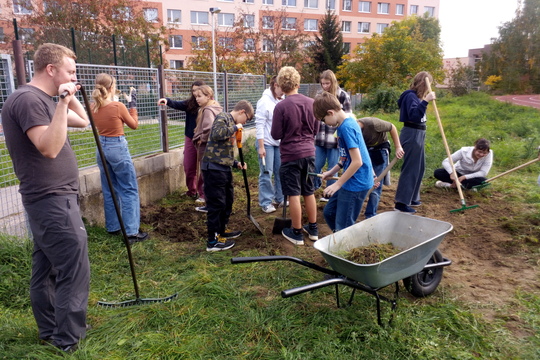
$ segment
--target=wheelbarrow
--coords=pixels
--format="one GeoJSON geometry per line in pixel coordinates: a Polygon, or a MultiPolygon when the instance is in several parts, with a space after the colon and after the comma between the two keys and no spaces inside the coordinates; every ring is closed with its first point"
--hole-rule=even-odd
{"type": "Polygon", "coordinates": [[[400,212],[393,211],[380,214],[320,239],[313,245],[322,255],[331,268],[330,269],[290,256],[239,257],[231,259],[232,264],[268,261],[291,261],[326,274],[324,281],[282,291],[281,296],[285,298],[335,284],[337,306],[340,307],[338,284],[350,286],[353,290],[347,305],[351,305],[356,289],[369,293],[376,298],[377,316],[378,325],[382,325],[380,300],[389,301],[393,312],[396,308],[399,291],[398,281],[402,280],[407,290],[416,297],[424,297],[434,292],[442,279],[443,267],[451,265],[451,260],[444,258],[437,248],[447,233],[454,229],[450,223],[400,212]],[[401,251],[377,263],[369,264],[358,264],[342,257],[354,248],[366,246],[376,243],[382,244],[389,243],[401,251]],[[393,299],[380,295],[378,291],[392,284],[396,284],[393,299]]]}

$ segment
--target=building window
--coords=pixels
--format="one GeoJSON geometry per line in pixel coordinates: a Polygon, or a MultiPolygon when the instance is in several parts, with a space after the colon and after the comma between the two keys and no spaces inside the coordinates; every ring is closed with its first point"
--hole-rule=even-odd
{"type": "Polygon", "coordinates": [[[247,28],[254,28],[255,26],[255,15],[251,14],[245,14],[244,17],[244,27],[247,28]]]}
{"type": "Polygon", "coordinates": [[[252,4],[254,4],[254,0],[242,0],[243,3],[252,4]]]}
{"type": "Polygon", "coordinates": [[[304,22],[304,30],[307,31],[318,31],[318,20],[316,19],[306,19],[304,22]]]}
{"type": "Polygon", "coordinates": [[[247,52],[254,52],[255,50],[255,40],[252,38],[248,38],[244,40],[244,51],[247,52]]]}
{"type": "Polygon", "coordinates": [[[425,6],[424,9],[424,13],[426,13],[427,12],[430,17],[434,17],[435,11],[435,7],[427,6],[425,6]]]}
{"type": "Polygon", "coordinates": [[[115,19],[118,19],[126,21],[130,20],[131,16],[131,8],[129,7],[122,7],[118,8],[116,13],[112,14],[115,19]]]}
{"type": "Polygon", "coordinates": [[[403,4],[396,4],[396,15],[404,15],[404,9],[405,5],[403,4]]]}
{"type": "Polygon", "coordinates": [[[351,43],[349,42],[344,42],[343,45],[343,49],[345,54],[349,54],[350,53],[351,43]]]}
{"type": "Polygon", "coordinates": [[[272,5],[274,4],[274,0],[263,0],[262,3],[264,5],[272,5]]]}
{"type": "Polygon", "coordinates": [[[218,13],[218,25],[221,26],[233,26],[234,24],[234,14],[232,13],[218,13]]]}
{"type": "Polygon", "coordinates": [[[410,8],[410,15],[417,14],[418,14],[418,5],[411,5],[410,8]]]}
{"type": "Polygon", "coordinates": [[[170,69],[177,69],[175,70],[183,69],[184,65],[184,61],[182,60],[170,60],[170,69]]]}
{"type": "Polygon", "coordinates": [[[384,23],[377,23],[377,33],[382,34],[384,30],[384,29],[388,27],[388,24],[384,23]]]}
{"type": "Polygon", "coordinates": [[[378,14],[389,14],[389,10],[390,4],[388,3],[378,3],[378,14]]]}
{"type": "Polygon", "coordinates": [[[170,23],[175,23],[180,24],[181,22],[181,10],[173,9],[168,9],[167,12],[167,22],[170,23]]]}
{"type": "Polygon", "coordinates": [[[329,10],[334,10],[336,9],[335,0],[326,0],[326,9],[329,10]]]}
{"type": "Polygon", "coordinates": [[[171,48],[182,49],[183,47],[183,39],[182,35],[170,35],[169,38],[169,44],[171,48]]]}
{"type": "Polygon", "coordinates": [[[287,30],[295,30],[296,28],[296,23],[297,19],[292,17],[287,17],[282,20],[282,29],[287,30]]]}
{"type": "Polygon", "coordinates": [[[156,8],[144,8],[143,11],[144,17],[146,21],[151,22],[157,22],[159,21],[158,14],[158,9],[156,8]]]}
{"type": "Polygon", "coordinates": [[[304,7],[307,8],[318,9],[318,0],[304,0],[304,7]]]}
{"type": "Polygon", "coordinates": [[[358,11],[364,13],[371,13],[371,2],[365,1],[360,1],[358,11]]]}
{"type": "Polygon", "coordinates": [[[346,11],[351,11],[352,9],[352,0],[343,0],[343,9],[341,10],[346,11]]]}
{"type": "Polygon", "coordinates": [[[206,38],[201,36],[193,36],[191,37],[192,49],[198,50],[202,50],[206,48],[206,38]]]}
{"type": "Polygon", "coordinates": [[[274,29],[274,17],[272,16],[263,16],[262,21],[263,25],[263,29],[274,29]]]}
{"type": "Polygon", "coordinates": [[[316,42],[311,40],[312,41],[305,41],[303,47],[306,49],[308,49],[314,46],[315,46],[316,42]]]}
{"type": "Polygon", "coordinates": [[[350,33],[351,29],[351,21],[342,21],[342,26],[341,31],[344,32],[350,33]]]}
{"type": "Polygon", "coordinates": [[[234,0],[219,0],[217,1],[226,2],[234,2],[234,0]]]}
{"type": "Polygon", "coordinates": [[[370,23],[368,22],[358,22],[358,32],[361,33],[370,33],[370,23]]]}
{"type": "Polygon", "coordinates": [[[282,5],[285,6],[296,7],[296,0],[282,0],[282,5]]]}
{"type": "Polygon", "coordinates": [[[23,43],[28,44],[26,43],[30,43],[33,41],[34,29],[30,28],[20,28],[19,31],[19,38],[22,42],[23,43]]]}
{"type": "Polygon", "coordinates": [[[21,15],[25,15],[32,14],[32,6],[30,1],[24,0],[13,0],[13,10],[14,14],[21,15]]]}
{"type": "Polygon", "coordinates": [[[208,25],[209,23],[209,19],[208,12],[191,11],[191,24],[202,25],[208,25]]]}
{"type": "Polygon", "coordinates": [[[0,27],[0,42],[3,42],[1,43],[5,42],[5,38],[4,29],[3,27],[0,27]]]}
{"type": "Polygon", "coordinates": [[[269,39],[263,39],[263,43],[262,50],[264,52],[270,52],[274,51],[274,46],[273,42],[269,39]]]}
{"type": "Polygon", "coordinates": [[[235,48],[233,38],[229,37],[220,37],[218,40],[218,44],[223,48],[230,50],[234,50],[235,48]]]}

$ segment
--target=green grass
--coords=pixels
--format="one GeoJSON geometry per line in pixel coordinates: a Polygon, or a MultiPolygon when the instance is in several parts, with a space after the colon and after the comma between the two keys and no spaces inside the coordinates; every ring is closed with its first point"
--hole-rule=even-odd
{"type": "MultiPolygon", "coordinates": [[[[495,309],[500,316],[490,320],[482,318],[473,305],[456,300],[443,282],[434,294],[424,299],[415,299],[403,292],[391,326],[377,326],[374,297],[358,292],[351,307],[339,309],[335,306],[334,288],[330,287],[285,299],[280,296],[280,291],[323,280],[321,273],[289,262],[273,262],[231,265],[231,252],[209,253],[203,251],[205,239],[194,239],[189,242],[171,242],[158,236],[132,247],[141,298],[163,297],[178,293],[178,297],[171,302],[114,309],[98,307],[97,301],[121,301],[135,298],[125,247],[117,237],[109,236],[103,228],[88,227],[90,256],[92,271],[90,302],[88,317],[93,327],[77,352],[70,356],[57,355],[53,348],[38,344],[36,327],[31,311],[28,290],[32,246],[29,242],[0,236],[0,359],[251,359],[529,359],[540,359],[540,298],[538,294],[517,292],[513,297],[512,308],[495,309]],[[505,316],[518,316],[519,332],[512,332],[506,328],[505,316]]],[[[480,93],[464,98],[444,98],[437,103],[452,150],[472,143],[479,135],[492,139],[496,162],[491,176],[534,158],[533,146],[540,130],[540,112],[493,102],[480,93]],[[530,122],[526,140],[518,134],[520,123],[530,122]]],[[[537,179],[538,164],[496,180],[497,191],[502,190],[508,202],[519,202],[539,206],[537,179]]],[[[445,156],[434,114],[430,111],[427,140],[428,166],[426,182],[433,181],[429,177],[445,156]]],[[[537,247],[538,241],[529,230],[540,225],[540,214],[528,213],[508,224],[517,240],[528,235],[527,243],[537,247]]],[[[257,170],[253,139],[248,139],[244,152],[250,176],[256,176],[257,170]]],[[[165,207],[183,200],[174,195],[160,201],[165,207]]],[[[296,257],[310,259],[309,249],[298,248],[296,257]]],[[[388,304],[383,302],[383,321],[388,321],[391,313],[388,304]]],[[[376,114],[380,117],[397,123],[397,114],[376,114]]],[[[347,300],[351,289],[340,288],[342,302],[347,300]]],[[[235,256],[258,256],[258,251],[242,251],[235,256]]],[[[531,253],[531,261],[538,265],[538,249],[531,253]]],[[[489,199],[489,187],[485,196],[489,199]]]]}

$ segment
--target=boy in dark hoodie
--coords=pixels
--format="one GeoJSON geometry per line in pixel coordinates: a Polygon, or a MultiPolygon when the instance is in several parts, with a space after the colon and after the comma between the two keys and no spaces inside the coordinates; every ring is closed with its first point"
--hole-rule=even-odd
{"type": "Polygon", "coordinates": [[[426,128],[426,112],[428,103],[436,98],[435,93],[430,91],[424,79],[429,78],[431,82],[433,77],[427,72],[423,71],[416,74],[409,89],[402,93],[398,101],[398,105],[400,109],[400,122],[405,123],[400,134],[400,140],[404,153],[402,166],[395,197],[395,209],[403,212],[412,213],[417,212],[410,206],[417,206],[421,205],[420,196],[420,188],[425,169],[425,155],[424,148],[426,128]]]}
{"type": "MultiPolygon", "coordinates": [[[[234,134],[243,127],[246,122],[253,118],[254,112],[252,104],[245,100],[240,100],[230,113],[221,113],[217,115],[212,125],[201,166],[205,187],[207,215],[207,223],[208,237],[206,250],[210,252],[228,250],[236,244],[232,239],[241,235],[241,231],[227,231],[226,227],[232,212],[232,207],[234,199],[234,192],[231,167],[242,169],[242,164],[234,159],[234,145],[235,141],[234,134]]],[[[243,168],[247,168],[246,163],[243,168]]]]}

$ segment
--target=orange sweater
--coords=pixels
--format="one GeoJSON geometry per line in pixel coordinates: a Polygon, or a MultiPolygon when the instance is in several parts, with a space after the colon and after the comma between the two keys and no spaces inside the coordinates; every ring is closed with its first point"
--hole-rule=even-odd
{"type": "Polygon", "coordinates": [[[123,136],[124,132],[123,128],[125,124],[132,129],[137,129],[138,125],[138,116],[136,108],[130,108],[129,111],[123,103],[114,101],[100,108],[97,113],[92,113],[94,121],[100,135],[110,137],[123,136]]]}

